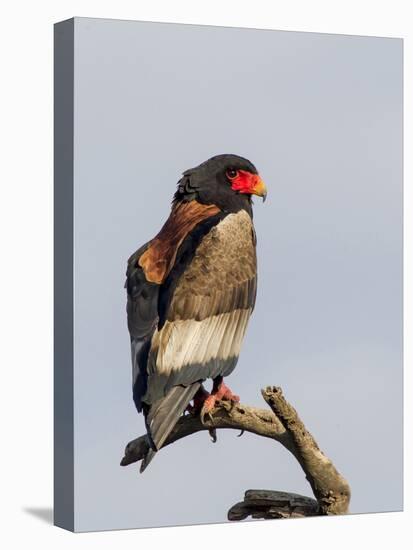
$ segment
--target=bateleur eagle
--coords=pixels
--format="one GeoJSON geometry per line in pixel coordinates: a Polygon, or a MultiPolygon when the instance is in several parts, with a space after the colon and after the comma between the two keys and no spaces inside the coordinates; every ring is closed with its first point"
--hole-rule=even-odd
{"type": "Polygon", "coordinates": [[[246,159],[235,155],[226,154],[213,157],[196,167],[184,172],[174,196],[170,215],[158,234],[134,253],[128,260],[126,286],[128,328],[130,333],[133,373],[133,398],[138,411],[143,412],[151,448],[141,467],[142,472],[156,453],[160,449],[181,415],[187,410],[204,413],[210,411],[218,399],[239,400],[223,382],[223,377],[228,376],[235,368],[248,321],[255,304],[257,279],[256,258],[256,240],[252,217],[252,194],[266,198],[266,188],[254,165],[246,159]],[[202,383],[209,378],[213,380],[211,395],[204,389],[202,383]]]}

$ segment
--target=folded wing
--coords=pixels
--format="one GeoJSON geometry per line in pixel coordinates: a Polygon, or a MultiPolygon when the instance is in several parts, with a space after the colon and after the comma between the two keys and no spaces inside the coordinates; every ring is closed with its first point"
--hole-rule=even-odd
{"type": "MultiPolygon", "coordinates": [[[[256,264],[255,235],[251,219],[247,212],[242,211],[225,215],[213,212],[191,228],[180,241],[168,269],[159,283],[148,282],[146,272],[155,272],[148,261],[140,262],[138,257],[134,258],[134,267],[128,280],[140,282],[128,308],[129,328],[131,332],[132,353],[137,359],[135,383],[139,382],[136,403],[144,409],[148,431],[155,449],[159,449],[202,382],[207,379],[230,374],[236,365],[249,318],[254,307],[256,294],[256,264]]],[[[140,258],[148,259],[151,253],[146,247],[140,250],[140,258]]]]}

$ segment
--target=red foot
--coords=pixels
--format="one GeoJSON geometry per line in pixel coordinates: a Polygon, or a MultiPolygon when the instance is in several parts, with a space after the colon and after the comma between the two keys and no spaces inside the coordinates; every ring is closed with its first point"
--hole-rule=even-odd
{"type": "Polygon", "coordinates": [[[233,394],[231,390],[225,385],[222,380],[215,384],[211,393],[205,400],[203,404],[202,411],[203,415],[209,413],[215,406],[217,401],[222,400],[227,400],[235,403],[241,401],[238,395],[233,394]]]}

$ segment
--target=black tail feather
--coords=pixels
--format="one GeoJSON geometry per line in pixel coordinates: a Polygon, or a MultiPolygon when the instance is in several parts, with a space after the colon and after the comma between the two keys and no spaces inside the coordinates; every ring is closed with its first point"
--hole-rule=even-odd
{"type": "Polygon", "coordinates": [[[150,448],[148,451],[148,452],[144,458],[141,463],[140,469],[140,473],[143,473],[146,468],[152,460],[156,454],[156,453],[157,452],[150,448]]]}
{"type": "Polygon", "coordinates": [[[172,387],[165,397],[151,406],[146,417],[146,424],[149,438],[153,447],[148,452],[141,465],[140,471],[143,472],[165,441],[189,403],[201,386],[201,382],[196,382],[186,387],[180,385],[172,387]]]}

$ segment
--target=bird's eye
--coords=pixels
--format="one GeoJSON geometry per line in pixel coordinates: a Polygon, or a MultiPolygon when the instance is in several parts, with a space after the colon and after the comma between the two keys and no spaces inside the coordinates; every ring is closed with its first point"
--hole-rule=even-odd
{"type": "Polygon", "coordinates": [[[237,177],[238,175],[238,171],[230,168],[230,169],[227,170],[226,174],[229,179],[233,179],[237,177]]]}

